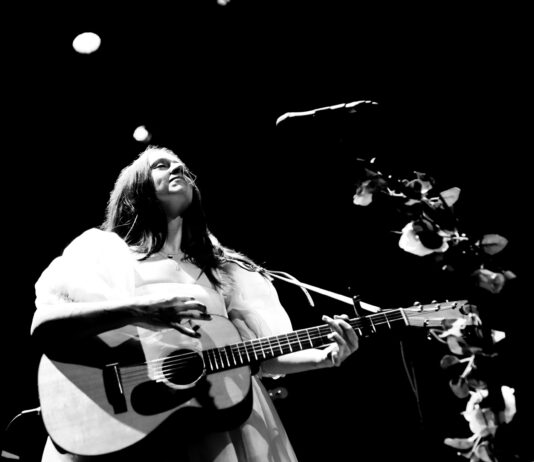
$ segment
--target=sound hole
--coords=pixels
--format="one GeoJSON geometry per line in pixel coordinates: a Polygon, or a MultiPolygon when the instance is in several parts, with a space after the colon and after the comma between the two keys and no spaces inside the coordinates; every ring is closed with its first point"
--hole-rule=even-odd
{"type": "Polygon", "coordinates": [[[198,380],[204,374],[204,364],[201,355],[197,352],[190,350],[177,350],[168,356],[163,362],[162,367],[162,371],[166,379],[170,382],[177,385],[188,385],[198,380]]]}

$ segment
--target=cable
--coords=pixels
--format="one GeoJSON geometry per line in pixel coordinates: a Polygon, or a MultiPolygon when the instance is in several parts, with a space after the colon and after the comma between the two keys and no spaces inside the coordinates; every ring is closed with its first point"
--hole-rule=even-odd
{"type": "Polygon", "coordinates": [[[8,438],[9,431],[13,425],[20,417],[35,414],[33,415],[39,416],[41,412],[40,406],[35,408],[23,410],[9,421],[5,428],[3,432],[4,438],[0,455],[0,461],[9,460],[21,460],[21,456],[14,453],[12,448],[6,449],[8,438]]]}
{"type": "Polygon", "coordinates": [[[418,387],[414,369],[412,365],[409,365],[406,359],[405,348],[402,340],[399,342],[402,361],[408,380],[416,401],[417,410],[419,415],[420,423],[423,424],[423,417],[419,395],[418,387]]]}

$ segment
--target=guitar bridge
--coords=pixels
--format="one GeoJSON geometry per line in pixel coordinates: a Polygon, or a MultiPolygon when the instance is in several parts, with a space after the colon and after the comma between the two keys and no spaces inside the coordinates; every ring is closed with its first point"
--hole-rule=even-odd
{"type": "Polygon", "coordinates": [[[121,379],[120,370],[117,363],[113,363],[105,366],[103,370],[103,374],[104,388],[109,402],[113,408],[115,414],[123,413],[127,411],[127,406],[121,379]]]}

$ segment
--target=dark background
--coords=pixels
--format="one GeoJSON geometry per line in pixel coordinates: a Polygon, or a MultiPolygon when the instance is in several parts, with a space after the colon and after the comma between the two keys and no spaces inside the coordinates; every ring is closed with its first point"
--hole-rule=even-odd
{"type": "MultiPolygon", "coordinates": [[[[465,232],[496,232],[509,238],[508,265],[524,280],[528,268],[527,225],[530,202],[528,165],[531,149],[526,136],[530,112],[527,36],[522,11],[446,7],[370,9],[338,2],[250,2],[234,0],[224,7],[213,1],[118,12],[104,8],[16,11],[5,17],[7,36],[4,45],[4,199],[5,296],[2,343],[4,374],[0,422],[2,428],[20,411],[38,406],[36,376],[39,354],[28,335],[34,308],[33,284],[47,264],[80,232],[101,223],[108,195],[118,174],[145,146],[131,138],[134,128],[143,124],[152,132],[152,143],[175,149],[198,176],[211,229],[224,244],[242,251],[270,269],[287,271],[305,282],[344,294],[359,293],[364,301],[388,308],[466,294],[420,258],[401,252],[380,211],[352,206],[355,156],[376,157],[385,165],[429,172],[445,187],[461,187],[458,210],[465,232]],[[340,111],[329,116],[293,119],[274,125],[281,114],[361,100],[378,102],[351,114],[340,111]],[[103,44],[94,55],[77,55],[70,43],[84,30],[100,34],[103,44]]],[[[381,460],[394,459],[455,460],[456,456],[440,442],[446,436],[469,436],[461,415],[465,403],[453,396],[438,365],[444,350],[426,339],[424,332],[412,332],[403,337],[372,338],[339,369],[299,374],[265,385],[286,387],[289,396],[276,402],[300,460],[381,460]],[[418,379],[418,395],[411,389],[401,355],[401,346],[418,379]]],[[[309,307],[299,289],[275,282],[296,328],[319,324],[321,313],[351,313],[351,307],[316,294],[316,308],[309,307]]],[[[529,300],[514,298],[494,310],[490,321],[512,330],[530,306],[529,300]]],[[[36,419],[9,433],[38,448],[42,437],[36,419]]]]}

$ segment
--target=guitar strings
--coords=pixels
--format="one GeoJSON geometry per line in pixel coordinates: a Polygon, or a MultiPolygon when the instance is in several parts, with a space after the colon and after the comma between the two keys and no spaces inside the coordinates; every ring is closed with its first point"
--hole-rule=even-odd
{"type": "MultiPolygon", "coordinates": [[[[247,359],[250,360],[250,356],[248,352],[252,346],[252,355],[258,360],[257,349],[260,349],[259,356],[259,360],[264,360],[269,358],[268,351],[270,350],[274,358],[274,350],[280,350],[281,354],[285,354],[292,351],[291,345],[295,345],[301,341],[305,342],[310,341],[310,347],[317,347],[317,345],[313,345],[313,341],[324,340],[325,335],[331,331],[328,325],[323,326],[300,330],[277,337],[271,338],[261,338],[239,344],[234,344],[223,346],[206,351],[211,351],[214,356],[213,361],[222,369],[226,368],[225,364],[225,358],[228,367],[237,367],[247,365],[243,359],[243,354],[247,354],[247,359]],[[273,338],[276,338],[278,345],[271,343],[273,338]],[[305,332],[307,337],[300,338],[299,335],[305,332]],[[236,354],[239,355],[240,363],[236,360],[236,354]],[[319,332],[319,336],[315,333],[310,335],[311,331],[319,332]],[[284,348],[289,348],[289,351],[284,351],[284,348]],[[214,355],[218,351],[218,358],[214,355]],[[221,365],[217,364],[220,360],[221,365]]],[[[161,364],[166,361],[165,365],[160,368],[160,372],[164,373],[173,371],[188,366],[192,357],[199,356],[202,354],[192,350],[191,352],[179,354],[174,359],[160,358],[143,363],[146,365],[156,365],[161,364]]],[[[399,316],[390,317],[383,321],[371,323],[372,325],[377,326],[388,324],[403,318],[402,314],[398,312],[399,316]]],[[[407,317],[413,317],[420,316],[420,312],[411,313],[406,311],[407,317]]],[[[360,319],[348,320],[352,324],[357,324],[360,319]]],[[[140,374],[147,375],[144,367],[140,374]]],[[[326,342],[318,346],[324,346],[324,344],[332,342],[326,342]]],[[[217,368],[212,368],[215,373],[217,368]]],[[[380,313],[383,317],[385,313],[380,313]]]]}
{"type": "MultiPolygon", "coordinates": [[[[325,335],[332,331],[327,324],[322,326],[316,327],[293,332],[277,337],[278,345],[272,343],[272,338],[261,338],[239,344],[232,344],[204,351],[218,352],[218,358],[214,356],[212,359],[221,369],[225,369],[225,359],[228,367],[233,367],[245,366],[247,364],[243,360],[243,352],[247,353],[251,346],[253,348],[252,355],[257,359],[264,360],[270,358],[267,351],[271,350],[272,357],[274,357],[274,350],[280,349],[283,355],[292,351],[291,345],[297,345],[301,340],[305,343],[309,341],[312,347],[323,346],[329,342],[325,342],[320,345],[313,345],[313,341],[324,340],[325,335]],[[235,353],[239,355],[241,364],[236,361],[235,353]],[[319,335],[316,334],[310,335],[310,331],[318,331],[319,335]],[[301,339],[298,334],[302,334],[306,332],[306,336],[301,339]],[[289,347],[289,352],[282,349],[289,347]],[[258,359],[257,349],[260,349],[258,359]],[[230,353],[226,350],[230,348],[230,353]],[[234,362],[233,366],[229,363],[234,362]]],[[[187,353],[183,353],[172,359],[164,358],[160,358],[137,365],[143,368],[139,371],[126,371],[125,376],[132,377],[132,374],[140,374],[146,376],[145,364],[155,366],[166,361],[166,365],[159,368],[159,372],[164,374],[160,378],[165,378],[165,372],[169,373],[189,366],[191,358],[202,355],[200,352],[192,351],[187,353]]],[[[403,318],[402,314],[398,312],[399,315],[394,317],[389,316],[385,321],[375,322],[371,324],[377,326],[388,324],[403,318]]],[[[406,311],[407,317],[413,317],[420,316],[420,312],[411,313],[406,311]]],[[[348,320],[352,324],[356,324],[360,319],[348,320]]],[[[212,368],[214,373],[217,369],[212,368]]],[[[378,313],[383,316],[385,313],[378,313]]],[[[130,368],[136,367],[133,364],[130,368]]],[[[375,317],[378,315],[371,315],[375,317]]]]}
{"type": "MultiPolygon", "coordinates": [[[[234,363],[233,368],[248,365],[243,359],[243,354],[248,358],[253,357],[260,360],[268,359],[275,356],[274,351],[282,350],[285,354],[292,351],[291,346],[310,342],[311,348],[325,345],[332,342],[325,341],[325,337],[332,331],[328,325],[323,325],[292,332],[275,337],[265,337],[244,342],[240,344],[231,344],[203,351],[206,352],[211,351],[214,356],[217,351],[219,357],[213,356],[214,363],[221,362],[220,369],[225,369],[225,358],[227,366],[232,367],[230,363],[234,363]],[[322,341],[321,345],[313,345],[313,341],[322,341]],[[237,363],[235,354],[239,355],[241,364],[237,363]],[[272,343],[275,338],[277,343],[272,343]],[[290,348],[285,352],[284,348],[290,348]],[[230,349],[230,353],[226,349],[230,349]]],[[[182,353],[171,359],[167,358],[160,358],[136,364],[121,367],[121,375],[124,382],[140,377],[147,377],[146,365],[158,371],[154,379],[159,380],[165,378],[167,374],[188,367],[192,358],[202,356],[202,352],[191,351],[186,353],[182,353]]],[[[384,326],[404,318],[402,312],[398,311],[393,312],[394,316],[390,316],[393,310],[368,316],[364,320],[357,318],[348,321],[352,328],[356,330],[363,328],[368,329],[373,326],[384,326]],[[371,317],[386,317],[382,320],[368,322],[371,317]]],[[[420,312],[415,313],[405,312],[407,318],[421,316],[420,312]]],[[[218,372],[212,366],[213,372],[218,372]]]]}
{"type": "MultiPolygon", "coordinates": [[[[229,368],[248,365],[243,359],[243,352],[250,363],[249,351],[252,346],[252,355],[258,360],[257,348],[262,349],[259,353],[259,359],[264,360],[275,356],[274,351],[279,349],[282,355],[293,351],[290,345],[309,341],[312,347],[323,346],[329,342],[324,342],[324,337],[332,331],[328,325],[324,325],[292,332],[277,337],[261,338],[238,344],[233,344],[211,349],[203,352],[211,351],[214,356],[207,359],[211,364],[211,358],[223,371],[226,367],[225,360],[229,368]],[[314,345],[313,341],[319,340],[323,341],[322,345],[314,345]],[[301,339],[299,335],[306,332],[306,336],[301,339]],[[239,357],[241,364],[238,364],[235,354],[239,357]],[[271,343],[276,338],[278,345],[271,343]],[[265,353],[271,350],[272,357],[265,353]],[[289,348],[289,351],[284,351],[284,348],[289,348]],[[218,351],[218,358],[214,355],[218,351]],[[233,366],[230,358],[232,358],[233,366]]],[[[191,352],[179,354],[174,359],[160,358],[137,365],[143,369],[136,371],[125,371],[125,379],[132,378],[134,374],[146,377],[145,365],[151,366],[163,365],[159,369],[160,376],[156,380],[165,378],[165,373],[170,373],[189,366],[191,358],[201,356],[201,352],[191,351],[191,352]]],[[[402,309],[398,309],[367,316],[366,319],[358,318],[348,321],[354,329],[360,329],[359,324],[363,327],[378,326],[386,324],[390,327],[390,321],[394,322],[404,318],[402,309]],[[370,318],[385,317],[385,321],[373,322],[370,318]],[[369,321],[368,325],[364,326],[365,321],[369,321]]],[[[421,316],[421,311],[411,312],[404,309],[404,314],[408,318],[421,316]]],[[[217,368],[213,368],[210,363],[212,372],[217,372],[217,368]]],[[[135,364],[129,367],[134,368],[135,364]]]]}

